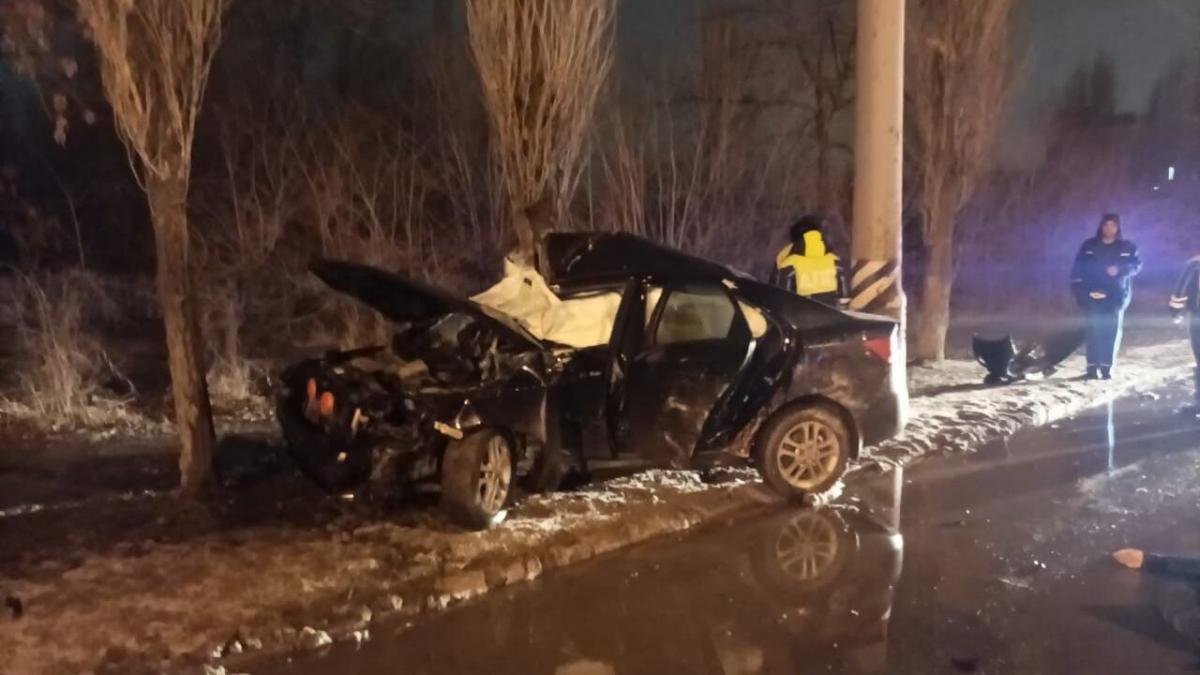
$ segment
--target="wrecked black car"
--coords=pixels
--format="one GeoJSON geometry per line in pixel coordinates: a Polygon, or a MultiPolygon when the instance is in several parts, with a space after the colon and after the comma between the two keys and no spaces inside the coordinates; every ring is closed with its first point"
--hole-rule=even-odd
{"type": "Polygon", "coordinates": [[[569,468],[587,473],[610,466],[702,467],[752,461],[770,486],[790,498],[825,491],[835,484],[862,447],[895,435],[903,424],[903,406],[891,362],[898,330],[891,320],[838,310],[739,275],[721,266],[627,234],[553,234],[544,239],[541,252],[544,274],[510,264],[503,282],[470,300],[385,271],[348,262],[322,261],[312,271],[331,288],[364,302],[397,325],[392,344],[334,353],[293,365],[282,372],[276,410],[291,453],[304,472],[330,491],[437,482],[447,515],[461,524],[483,528],[501,519],[518,483],[530,491],[553,489],[569,468]]]}

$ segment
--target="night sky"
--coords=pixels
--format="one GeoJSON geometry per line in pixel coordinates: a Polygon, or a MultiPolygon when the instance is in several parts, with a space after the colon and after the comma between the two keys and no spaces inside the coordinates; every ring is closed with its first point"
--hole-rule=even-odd
{"type": "Polygon", "coordinates": [[[1200,0],[1024,0],[1018,27],[1022,47],[1027,55],[1027,78],[1023,92],[1015,102],[1010,132],[1020,153],[1035,155],[1040,143],[1036,135],[1028,130],[1038,112],[1081,64],[1087,63],[1103,52],[1115,59],[1118,80],[1118,106],[1122,112],[1139,112],[1144,109],[1156,81],[1175,60],[1200,57],[1200,0]]]}
{"type": "Polygon", "coordinates": [[[1030,58],[1029,85],[1032,93],[1042,96],[1062,84],[1079,64],[1105,52],[1113,57],[1117,66],[1121,109],[1135,111],[1143,107],[1158,76],[1176,59],[1200,56],[1200,0],[1026,0],[1020,19],[1020,30],[1028,45],[1030,58]]]}
{"type": "MultiPolygon", "coordinates": [[[[1017,49],[1027,57],[1027,80],[1011,106],[1003,149],[1009,161],[1033,161],[1040,157],[1041,139],[1036,127],[1039,114],[1076,69],[1106,51],[1117,64],[1119,106],[1125,113],[1142,111],[1157,79],[1176,59],[1200,57],[1200,0],[1020,0],[1017,49]]],[[[619,44],[624,62],[646,65],[657,61],[684,65],[695,56],[695,13],[704,0],[621,0],[619,20],[619,44]]],[[[451,0],[426,0],[426,2],[446,2],[451,0]]]]}
{"type": "MultiPolygon", "coordinates": [[[[1144,108],[1156,80],[1175,59],[1200,57],[1200,0],[1024,0],[1018,16],[1018,52],[1027,56],[1027,81],[1014,103],[1008,131],[1011,142],[1004,144],[1011,160],[1038,158],[1042,144],[1034,127],[1039,113],[1079,66],[1088,63],[1104,51],[1117,63],[1119,106],[1123,112],[1139,112],[1144,108]]],[[[620,18],[621,41],[625,49],[668,59],[688,58],[696,0],[624,0],[620,18]]]]}

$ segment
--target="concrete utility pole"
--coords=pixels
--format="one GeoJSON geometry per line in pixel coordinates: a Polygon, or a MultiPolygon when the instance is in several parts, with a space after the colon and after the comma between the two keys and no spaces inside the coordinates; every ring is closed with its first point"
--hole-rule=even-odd
{"type": "Polygon", "coordinates": [[[895,388],[906,396],[905,299],[901,283],[901,225],[903,146],[903,110],[906,0],[858,0],[857,35],[857,84],[854,203],[852,231],[851,309],[888,315],[901,323],[897,352],[893,357],[895,388]]]}

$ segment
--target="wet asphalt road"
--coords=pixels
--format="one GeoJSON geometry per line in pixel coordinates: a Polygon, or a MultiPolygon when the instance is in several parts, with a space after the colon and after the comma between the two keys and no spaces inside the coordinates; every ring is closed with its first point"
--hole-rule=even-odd
{"type": "Polygon", "coordinates": [[[255,675],[446,673],[585,675],[651,673],[1165,673],[1194,671],[1200,658],[1163,618],[1161,583],[1113,566],[1106,553],[1127,543],[1174,552],[1200,550],[1200,489],[1166,494],[1136,514],[1088,498],[1107,480],[1133,476],[1148,494],[1173,471],[1200,461],[1200,422],[1176,412],[1188,393],[1170,389],[1159,399],[1139,397],[1094,410],[1058,426],[1025,433],[971,456],[935,459],[901,474],[855,476],[842,506],[818,512],[784,508],[765,516],[724,524],[608,556],[410,624],[373,627],[370,642],[250,668],[255,675]]]}

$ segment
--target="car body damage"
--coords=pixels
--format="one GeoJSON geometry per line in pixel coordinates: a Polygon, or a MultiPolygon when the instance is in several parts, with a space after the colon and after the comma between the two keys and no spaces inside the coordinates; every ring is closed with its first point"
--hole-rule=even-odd
{"type": "MultiPolygon", "coordinates": [[[[903,420],[890,364],[896,329],[890,320],[838,311],[742,276],[716,265],[625,234],[550,234],[543,243],[544,278],[533,270],[509,266],[503,281],[471,300],[384,271],[351,263],[326,261],[315,264],[312,271],[333,289],[360,300],[396,324],[393,344],[333,353],[286,368],[277,401],[280,423],[299,466],[328,490],[350,490],[368,485],[392,490],[416,482],[440,480],[447,489],[494,496],[497,485],[523,481],[532,489],[552,488],[568,465],[587,470],[611,461],[643,462],[648,466],[690,467],[754,459],[781,490],[798,493],[825,489],[862,447],[898,432],[903,420]],[[500,482],[490,487],[445,476],[445,465],[462,466],[466,455],[481,463],[480,478],[500,482]]],[[[478,523],[487,522],[487,514],[476,509],[478,523]]]]}
{"type": "Polygon", "coordinates": [[[459,439],[476,428],[501,425],[526,441],[528,449],[545,442],[545,413],[549,409],[547,379],[556,366],[556,357],[510,319],[428,287],[373,268],[342,262],[319,262],[312,271],[330,286],[367,304],[398,324],[393,344],[328,354],[287,367],[280,379],[284,386],[277,399],[277,414],[292,452],[302,469],[325,488],[338,491],[356,488],[370,480],[380,485],[432,478],[437,474],[438,460],[447,439],[459,439]]]}

